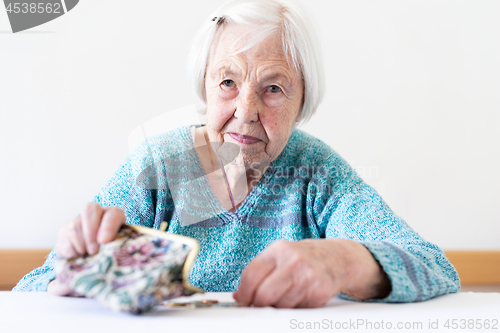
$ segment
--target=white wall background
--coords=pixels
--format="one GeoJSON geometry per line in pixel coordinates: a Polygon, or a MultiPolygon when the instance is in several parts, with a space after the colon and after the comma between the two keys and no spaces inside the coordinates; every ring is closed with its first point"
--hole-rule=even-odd
{"type": "MultiPolygon", "coordinates": [[[[500,19],[500,2],[479,0],[359,1],[308,0],[307,5],[321,27],[327,78],[327,95],[317,114],[303,129],[327,142],[358,170],[365,180],[378,190],[394,210],[422,235],[445,249],[500,249],[500,19]]],[[[63,17],[25,32],[12,35],[5,10],[0,9],[0,248],[49,248],[55,244],[58,229],[78,213],[84,204],[96,194],[126,156],[129,133],[145,120],[195,102],[188,89],[184,68],[190,43],[198,27],[222,1],[161,1],[85,0],[63,17]]]]}

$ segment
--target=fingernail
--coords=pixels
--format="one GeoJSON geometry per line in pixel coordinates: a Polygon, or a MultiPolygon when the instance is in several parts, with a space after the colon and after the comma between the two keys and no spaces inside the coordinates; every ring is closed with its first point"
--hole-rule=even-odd
{"type": "Polygon", "coordinates": [[[98,252],[98,248],[99,248],[98,244],[94,243],[92,243],[91,245],[90,243],[88,250],[89,250],[89,254],[92,255],[96,254],[98,252]]]}

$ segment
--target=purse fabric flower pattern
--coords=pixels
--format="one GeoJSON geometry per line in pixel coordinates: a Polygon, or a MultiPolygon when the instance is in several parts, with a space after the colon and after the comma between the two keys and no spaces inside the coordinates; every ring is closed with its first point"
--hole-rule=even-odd
{"type": "Polygon", "coordinates": [[[123,226],[114,241],[101,246],[99,251],[96,255],[73,259],[56,258],[54,263],[57,279],[62,283],[74,290],[76,294],[95,299],[113,310],[139,314],[149,311],[155,306],[166,300],[203,291],[189,284],[188,279],[189,271],[199,251],[199,245],[197,241],[191,238],[138,226],[123,226]]]}

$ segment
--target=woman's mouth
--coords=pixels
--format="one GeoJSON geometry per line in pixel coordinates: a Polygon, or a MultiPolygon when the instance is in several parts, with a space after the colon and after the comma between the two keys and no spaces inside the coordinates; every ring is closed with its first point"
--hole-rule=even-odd
{"type": "Polygon", "coordinates": [[[263,141],[255,137],[238,134],[239,133],[228,132],[227,135],[228,133],[231,137],[232,138],[240,143],[247,144],[252,144],[263,141]]]}

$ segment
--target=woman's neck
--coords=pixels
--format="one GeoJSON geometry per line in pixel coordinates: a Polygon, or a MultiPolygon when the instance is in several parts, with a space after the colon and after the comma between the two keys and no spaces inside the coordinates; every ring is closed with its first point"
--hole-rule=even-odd
{"type": "Polygon", "coordinates": [[[192,127],[191,132],[194,144],[206,176],[214,192],[224,208],[230,211],[234,211],[244,200],[261,178],[267,168],[262,165],[249,167],[231,162],[223,165],[222,161],[227,160],[223,157],[219,156],[213,149],[206,134],[205,127],[192,127]]]}

